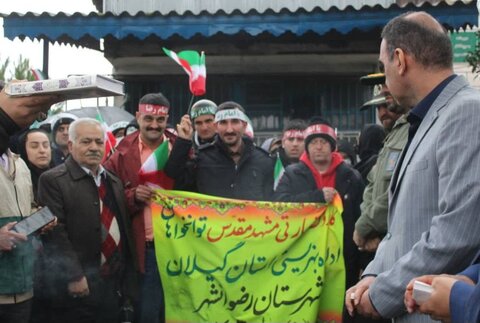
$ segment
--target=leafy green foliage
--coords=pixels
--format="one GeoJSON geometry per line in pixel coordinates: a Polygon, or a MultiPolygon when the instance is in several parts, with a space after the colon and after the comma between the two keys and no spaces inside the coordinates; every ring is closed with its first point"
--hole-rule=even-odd
{"type": "Polygon", "coordinates": [[[10,58],[7,58],[3,61],[0,60],[0,80],[6,81],[10,81],[12,79],[23,80],[27,80],[31,81],[35,79],[31,70],[29,59],[24,57],[20,55],[16,62],[13,62],[13,72],[10,68],[11,62],[10,58]]]}
{"type": "MultiPolygon", "coordinates": [[[[477,42],[476,45],[475,49],[473,52],[469,52],[467,55],[466,60],[472,68],[472,72],[475,73],[480,73],[480,42],[477,42]]],[[[480,31],[478,32],[477,33],[477,39],[480,39],[480,31]]]]}
{"type": "Polygon", "coordinates": [[[7,70],[7,68],[10,62],[10,60],[8,57],[4,62],[0,62],[0,80],[5,81],[5,74],[7,70]]]}
{"type": "Polygon", "coordinates": [[[31,81],[34,80],[33,74],[32,74],[30,66],[29,59],[27,58],[22,57],[22,55],[20,55],[18,60],[17,63],[14,63],[14,78],[18,80],[27,80],[31,81]]]}

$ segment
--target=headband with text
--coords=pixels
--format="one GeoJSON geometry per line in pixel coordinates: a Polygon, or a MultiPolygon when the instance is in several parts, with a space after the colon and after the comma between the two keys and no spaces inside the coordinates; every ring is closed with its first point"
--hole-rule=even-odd
{"type": "Polygon", "coordinates": [[[331,137],[335,140],[337,139],[335,131],[333,128],[327,125],[323,124],[315,124],[308,127],[307,128],[304,133],[305,138],[312,135],[327,135],[331,137]]]}
{"type": "Polygon", "coordinates": [[[304,131],[298,130],[286,130],[283,135],[283,139],[293,138],[302,139],[303,141],[304,137],[304,131]]]}
{"type": "Polygon", "coordinates": [[[237,119],[246,122],[248,122],[248,117],[240,110],[236,108],[232,109],[229,109],[217,111],[215,115],[215,122],[217,122],[230,119],[237,119]]]}
{"type": "Polygon", "coordinates": [[[206,105],[204,106],[196,107],[192,107],[191,112],[191,118],[194,119],[200,116],[205,115],[215,115],[217,107],[210,105],[206,105]]]}
{"type": "Polygon", "coordinates": [[[152,104],[139,104],[139,109],[138,111],[143,114],[158,115],[164,115],[162,116],[168,115],[169,109],[169,107],[165,106],[158,105],[152,104]]]}

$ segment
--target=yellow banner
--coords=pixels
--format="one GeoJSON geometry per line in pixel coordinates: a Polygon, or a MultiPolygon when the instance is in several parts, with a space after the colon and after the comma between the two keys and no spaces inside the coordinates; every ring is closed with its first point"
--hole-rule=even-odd
{"type": "Polygon", "coordinates": [[[159,190],[152,208],[156,255],[165,295],[166,311],[166,320],[171,323],[188,322],[341,322],[345,285],[345,273],[343,255],[343,231],[341,198],[337,196],[332,204],[258,202],[228,199],[177,191],[159,190]]]}

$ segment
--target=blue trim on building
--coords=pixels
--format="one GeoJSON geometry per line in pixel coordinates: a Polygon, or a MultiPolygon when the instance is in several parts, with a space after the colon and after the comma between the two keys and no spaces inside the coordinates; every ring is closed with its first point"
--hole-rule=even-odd
{"type": "Polygon", "coordinates": [[[158,12],[151,14],[140,13],[135,15],[123,14],[116,16],[112,14],[67,15],[63,14],[52,16],[48,14],[37,15],[30,13],[23,15],[13,14],[4,17],[4,25],[5,37],[12,39],[17,37],[40,38],[46,38],[52,41],[64,38],[78,41],[86,37],[97,39],[104,38],[110,35],[118,39],[133,36],[142,40],[153,35],[165,40],[175,35],[188,39],[198,34],[205,37],[210,37],[217,34],[235,35],[241,32],[245,32],[253,36],[266,32],[278,37],[288,32],[300,36],[308,32],[313,32],[319,35],[323,35],[334,29],[344,35],[356,29],[365,32],[384,26],[390,19],[404,12],[424,10],[436,17],[441,23],[451,28],[458,28],[467,25],[475,25],[478,19],[478,11],[474,2],[466,5],[461,2],[451,6],[445,5],[432,6],[426,5],[421,7],[409,6],[402,8],[395,6],[385,9],[379,6],[371,8],[367,7],[357,10],[351,8],[341,11],[337,9],[332,9],[327,11],[317,10],[311,12],[299,11],[294,13],[287,11],[276,13],[271,11],[261,14],[254,12],[243,14],[237,11],[230,14],[176,15],[162,15],[158,12]]]}

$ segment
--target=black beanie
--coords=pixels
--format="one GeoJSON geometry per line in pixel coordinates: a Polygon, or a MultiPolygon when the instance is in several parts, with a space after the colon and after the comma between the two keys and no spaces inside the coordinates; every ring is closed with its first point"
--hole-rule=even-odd
{"type": "Polygon", "coordinates": [[[328,121],[319,116],[313,116],[309,121],[307,129],[305,131],[305,148],[308,152],[307,147],[311,140],[317,137],[321,137],[327,140],[330,144],[332,152],[336,150],[336,136],[335,131],[328,121]],[[318,125],[323,129],[327,131],[322,131],[322,133],[318,133],[319,127],[315,127],[318,125]]]}
{"type": "Polygon", "coordinates": [[[61,125],[70,124],[74,121],[74,119],[69,117],[61,117],[63,118],[59,118],[54,124],[52,130],[53,138],[55,138],[56,133],[58,129],[61,125]]]}

